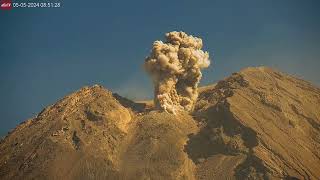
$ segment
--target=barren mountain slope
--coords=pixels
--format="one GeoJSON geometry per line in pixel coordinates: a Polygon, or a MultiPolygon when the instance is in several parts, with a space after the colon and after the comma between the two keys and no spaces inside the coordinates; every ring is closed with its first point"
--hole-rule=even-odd
{"type": "Polygon", "coordinates": [[[179,113],[175,115],[162,112],[152,111],[152,103],[134,102],[111,92],[100,86],[86,87],[64,98],[53,105],[46,108],[36,117],[21,124],[2,140],[0,146],[0,179],[278,179],[284,178],[313,179],[320,179],[320,154],[318,150],[320,146],[320,90],[309,83],[269,69],[262,68],[248,68],[208,87],[200,88],[200,95],[196,104],[195,110],[193,114],[179,113]]]}
{"type": "Polygon", "coordinates": [[[320,128],[320,90],[309,83],[272,70],[268,68],[261,67],[259,68],[248,68],[220,82],[210,90],[203,91],[198,100],[195,115],[196,119],[201,123],[203,127],[199,133],[190,138],[188,148],[192,158],[196,160],[200,158],[202,161],[197,165],[198,169],[197,173],[199,177],[205,177],[205,179],[220,178],[216,175],[225,174],[232,174],[234,170],[236,178],[243,179],[246,177],[257,177],[271,179],[281,178],[318,179],[320,176],[320,128]],[[225,172],[226,168],[230,168],[230,172],[225,172]],[[196,149],[203,146],[207,149],[196,149]]]}
{"type": "Polygon", "coordinates": [[[183,150],[189,133],[193,132],[197,129],[195,121],[187,114],[180,114],[176,116],[171,114],[158,112],[142,113],[144,104],[132,102],[97,85],[89,88],[84,88],[66,97],[55,104],[45,109],[35,118],[26,121],[13,130],[0,144],[0,179],[138,179],[151,177],[158,179],[175,179],[179,177],[183,179],[194,179],[194,165],[183,150]]]}
{"type": "Polygon", "coordinates": [[[35,118],[27,121],[20,125],[7,136],[0,146],[0,179],[44,179],[48,177],[55,179],[91,179],[108,177],[112,178],[117,176],[119,164],[119,156],[121,143],[125,137],[128,128],[128,124],[132,119],[129,110],[123,107],[113,98],[112,93],[98,86],[88,88],[84,88],[77,92],[72,94],[57,102],[56,104],[45,109],[35,118]]]}

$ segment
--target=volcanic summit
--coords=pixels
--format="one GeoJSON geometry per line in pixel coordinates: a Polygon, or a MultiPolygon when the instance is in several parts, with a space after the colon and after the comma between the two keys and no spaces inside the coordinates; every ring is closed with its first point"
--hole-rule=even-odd
{"type": "Polygon", "coordinates": [[[212,85],[198,88],[199,93],[192,112],[182,111],[174,114],[155,109],[152,102],[134,102],[98,85],[83,88],[71,94],[42,110],[36,117],[26,120],[9,133],[0,143],[0,179],[161,179],[320,179],[320,89],[308,82],[266,67],[250,67],[236,73],[212,85]]]}

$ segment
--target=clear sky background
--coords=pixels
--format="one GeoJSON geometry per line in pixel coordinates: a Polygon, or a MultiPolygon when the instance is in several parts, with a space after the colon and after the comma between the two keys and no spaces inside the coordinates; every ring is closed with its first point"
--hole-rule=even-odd
{"type": "MultiPolygon", "coordinates": [[[[14,9],[10,11],[0,11],[0,135],[4,135],[19,123],[29,118],[33,117],[45,107],[55,102],[66,95],[84,86],[100,84],[113,91],[133,99],[147,99],[152,97],[152,85],[150,80],[144,72],[142,66],[144,59],[149,53],[153,40],[163,39],[165,33],[173,30],[182,31],[201,37],[204,43],[204,49],[208,51],[213,59],[212,64],[204,73],[202,85],[213,83],[247,66],[270,66],[310,81],[317,85],[320,85],[320,5],[319,0],[217,0],[200,1],[191,0],[171,1],[163,0],[159,1],[147,0],[143,1],[133,0],[123,1],[119,0],[115,1],[104,0],[98,1],[61,1],[62,8],[54,9],[14,9]]],[[[32,2],[18,0],[13,2],[32,2]]]]}

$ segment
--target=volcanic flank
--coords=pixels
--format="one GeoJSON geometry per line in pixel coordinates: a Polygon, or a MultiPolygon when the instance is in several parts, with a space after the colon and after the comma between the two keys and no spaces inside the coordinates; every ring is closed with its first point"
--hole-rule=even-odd
{"type": "Polygon", "coordinates": [[[279,72],[263,67],[245,69],[213,85],[199,89],[199,97],[195,104],[194,111],[190,113],[182,111],[174,115],[169,113],[153,110],[150,104],[133,102],[97,85],[83,88],[78,91],[67,96],[56,103],[46,108],[35,117],[24,122],[11,131],[0,144],[0,179],[161,179],[320,179],[320,89],[307,82],[279,72]]]}

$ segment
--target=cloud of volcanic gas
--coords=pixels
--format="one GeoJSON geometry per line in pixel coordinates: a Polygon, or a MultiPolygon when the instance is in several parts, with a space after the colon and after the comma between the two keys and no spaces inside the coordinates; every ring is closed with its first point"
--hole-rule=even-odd
{"type": "Polygon", "coordinates": [[[203,47],[202,39],[188,35],[183,32],[178,32],[174,31],[166,34],[166,42],[158,41],[154,41],[151,53],[145,60],[144,66],[147,72],[151,75],[154,85],[154,101],[156,108],[163,110],[170,113],[174,113],[180,110],[192,111],[198,95],[198,85],[202,76],[201,69],[206,68],[210,65],[209,54],[200,49],[203,47]]]}

